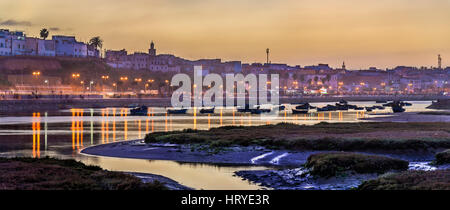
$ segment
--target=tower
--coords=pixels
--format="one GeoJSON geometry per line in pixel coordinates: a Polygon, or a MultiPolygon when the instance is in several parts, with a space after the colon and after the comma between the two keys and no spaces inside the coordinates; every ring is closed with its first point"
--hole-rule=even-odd
{"type": "Polygon", "coordinates": [[[438,69],[441,69],[442,67],[442,59],[439,53],[438,58],[438,69]]]}
{"type": "Polygon", "coordinates": [[[345,62],[343,62],[342,67],[343,70],[346,70],[345,62]]]}
{"type": "Polygon", "coordinates": [[[266,50],[267,59],[266,63],[269,64],[269,55],[270,51],[268,47],[266,50]]]}
{"type": "Polygon", "coordinates": [[[154,47],[154,43],[155,42],[151,41],[149,52],[150,57],[151,56],[155,56],[156,54],[156,49],[154,47]]]}

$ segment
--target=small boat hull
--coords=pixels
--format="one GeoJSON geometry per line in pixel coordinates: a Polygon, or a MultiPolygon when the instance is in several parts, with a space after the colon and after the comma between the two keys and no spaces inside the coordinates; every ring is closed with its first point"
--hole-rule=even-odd
{"type": "Polygon", "coordinates": [[[304,110],[292,109],[292,113],[295,114],[308,114],[308,110],[304,110]]]}
{"type": "Polygon", "coordinates": [[[146,116],[148,112],[148,107],[144,106],[140,107],[138,107],[131,109],[130,110],[130,115],[135,116],[146,116]]]}
{"type": "Polygon", "coordinates": [[[215,108],[210,108],[212,109],[201,109],[199,112],[202,114],[214,114],[214,112],[215,108]]]}
{"type": "Polygon", "coordinates": [[[167,112],[169,114],[186,114],[187,110],[188,109],[168,109],[167,112]]]}

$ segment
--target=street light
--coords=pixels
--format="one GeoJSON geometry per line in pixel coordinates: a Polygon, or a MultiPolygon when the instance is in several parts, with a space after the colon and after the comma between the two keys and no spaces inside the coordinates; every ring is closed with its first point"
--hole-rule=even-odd
{"type": "Polygon", "coordinates": [[[117,84],[115,83],[113,83],[113,87],[115,87],[115,91],[117,92],[117,84]]]}
{"type": "Polygon", "coordinates": [[[49,88],[49,82],[50,81],[46,80],[44,82],[47,86],[47,92],[49,88]]]}
{"type": "Polygon", "coordinates": [[[90,86],[89,89],[91,93],[92,91],[92,85],[95,83],[92,81],[90,81],[90,86]]]}
{"type": "Polygon", "coordinates": [[[84,93],[85,88],[84,87],[84,81],[80,81],[80,84],[82,85],[82,89],[84,93]]]}
{"type": "Polygon", "coordinates": [[[73,73],[72,75],[72,79],[73,77],[75,79],[80,77],[80,74],[78,73],[73,73]]]}

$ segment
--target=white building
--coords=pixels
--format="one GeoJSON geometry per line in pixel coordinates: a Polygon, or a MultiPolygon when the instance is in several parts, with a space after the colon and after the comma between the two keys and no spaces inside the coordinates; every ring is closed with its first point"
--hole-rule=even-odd
{"type": "Polygon", "coordinates": [[[11,55],[24,55],[26,54],[25,41],[25,35],[23,32],[19,31],[10,31],[7,29],[0,29],[0,55],[6,56],[11,55]]]}
{"type": "Polygon", "coordinates": [[[105,55],[106,61],[108,65],[114,68],[118,68],[140,70],[145,70],[166,72],[171,71],[176,72],[180,72],[181,68],[174,60],[176,60],[173,55],[156,55],[156,50],[152,41],[150,45],[149,53],[137,52],[129,55],[125,49],[121,50],[108,50],[105,55]]]}
{"type": "Polygon", "coordinates": [[[74,43],[73,44],[73,57],[87,57],[87,45],[84,43],[80,42],[76,42],[74,43]]]}
{"type": "Polygon", "coordinates": [[[38,55],[41,56],[56,56],[56,51],[55,41],[53,40],[46,40],[38,39],[38,55]]]}
{"type": "Polygon", "coordinates": [[[10,56],[11,54],[11,52],[10,39],[4,37],[0,37],[0,56],[10,56]]]}
{"type": "Polygon", "coordinates": [[[56,41],[55,42],[55,46],[56,56],[74,56],[74,45],[76,42],[76,40],[74,36],[69,36],[55,35],[57,36],[52,36],[52,40],[56,41]]]}

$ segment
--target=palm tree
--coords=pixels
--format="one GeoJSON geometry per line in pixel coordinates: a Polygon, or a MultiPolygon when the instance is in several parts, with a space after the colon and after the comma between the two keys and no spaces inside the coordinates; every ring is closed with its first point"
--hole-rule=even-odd
{"type": "Polygon", "coordinates": [[[45,28],[44,28],[40,30],[40,37],[44,39],[44,40],[48,37],[49,33],[49,31],[45,28]]]}
{"type": "Polygon", "coordinates": [[[98,36],[91,38],[89,42],[89,44],[94,46],[97,50],[97,48],[102,48],[103,42],[103,40],[98,36]]]}

